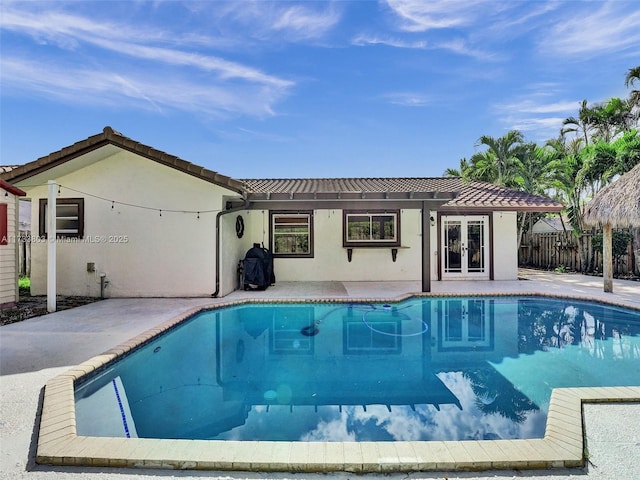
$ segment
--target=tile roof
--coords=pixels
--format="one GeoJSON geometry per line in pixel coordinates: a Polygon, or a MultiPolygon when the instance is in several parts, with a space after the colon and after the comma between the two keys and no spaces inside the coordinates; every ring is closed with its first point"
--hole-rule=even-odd
{"type": "Polygon", "coordinates": [[[561,203],[549,198],[520,191],[506,188],[483,182],[472,181],[468,183],[459,179],[461,186],[459,195],[453,200],[442,206],[442,210],[480,210],[487,207],[494,209],[520,211],[559,212],[564,207],[561,203]]]}
{"type": "Polygon", "coordinates": [[[7,173],[19,167],[19,165],[0,165],[0,174],[7,173]]]}
{"type": "Polygon", "coordinates": [[[10,167],[6,170],[0,170],[0,176],[9,181],[18,182],[37,174],[50,169],[106,145],[111,144],[142,156],[159,163],[212,183],[243,193],[243,185],[236,180],[192,163],[170,154],[153,148],[131,139],[114,130],[107,125],[101,133],[90,137],[24,165],[16,167],[10,167]]]}
{"type": "Polygon", "coordinates": [[[355,199],[440,199],[446,200],[454,198],[459,189],[459,182],[452,178],[307,178],[305,179],[248,179],[240,180],[246,187],[250,200],[274,200],[355,199]]]}
{"type": "Polygon", "coordinates": [[[246,195],[249,201],[330,200],[403,200],[407,201],[440,200],[443,211],[486,211],[490,209],[551,212],[562,210],[562,205],[554,200],[481,182],[466,182],[456,177],[439,177],[353,178],[246,179],[236,180],[138,142],[127,137],[107,126],[98,134],[21,166],[0,166],[0,177],[14,183],[26,179],[107,145],[111,144],[182,172],[246,195]]]}
{"type": "Polygon", "coordinates": [[[254,201],[339,199],[340,200],[356,199],[423,200],[432,199],[449,200],[440,208],[447,211],[495,209],[525,211],[541,211],[548,212],[562,210],[562,204],[548,198],[477,181],[467,182],[457,177],[427,177],[419,178],[406,177],[402,178],[319,178],[297,179],[244,179],[240,181],[246,186],[249,199],[254,201]]]}

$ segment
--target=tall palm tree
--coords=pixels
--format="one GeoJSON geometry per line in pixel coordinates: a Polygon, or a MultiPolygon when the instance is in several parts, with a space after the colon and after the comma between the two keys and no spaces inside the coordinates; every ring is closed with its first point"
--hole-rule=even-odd
{"type": "Polygon", "coordinates": [[[591,108],[591,114],[590,118],[595,132],[593,137],[600,141],[610,142],[621,133],[630,130],[635,123],[635,117],[632,112],[633,104],[629,101],[614,97],[607,101],[596,105],[591,108]]]}
{"type": "Polygon", "coordinates": [[[470,158],[473,178],[489,181],[498,185],[505,186],[515,186],[515,166],[519,155],[521,155],[524,141],[522,133],[516,130],[511,130],[501,137],[497,138],[486,135],[481,136],[475,146],[486,146],[487,150],[475,154],[470,158]]]}
{"type": "MultiPolygon", "coordinates": [[[[554,173],[554,161],[556,158],[556,152],[552,149],[548,147],[541,147],[533,143],[528,143],[523,145],[519,156],[515,159],[514,168],[515,174],[514,181],[518,189],[530,193],[540,195],[544,195],[552,185],[554,173]]],[[[527,219],[531,220],[532,216],[526,212],[522,212],[518,229],[518,246],[520,247],[527,219]]]]}
{"type": "Polygon", "coordinates": [[[583,139],[585,146],[589,144],[590,131],[594,128],[594,113],[592,109],[588,107],[588,103],[586,99],[581,102],[578,114],[578,117],[568,117],[563,122],[563,126],[560,133],[563,137],[568,133],[575,133],[583,139]]]}
{"type": "MultiPolygon", "coordinates": [[[[637,67],[630,68],[625,77],[625,87],[633,87],[636,81],[640,82],[640,66],[635,66],[637,67]]],[[[640,107],[640,90],[633,89],[630,94],[630,100],[635,106],[640,107]]]]}

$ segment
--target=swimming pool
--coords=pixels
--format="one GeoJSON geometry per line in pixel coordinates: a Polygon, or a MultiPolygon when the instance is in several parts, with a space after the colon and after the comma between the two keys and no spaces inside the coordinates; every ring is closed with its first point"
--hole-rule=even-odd
{"type": "Polygon", "coordinates": [[[552,389],[566,387],[640,385],[640,323],[637,311],[574,300],[526,297],[415,298],[396,303],[356,303],[248,304],[202,312],[126,356],[78,382],[75,392],[77,434],[83,436],[257,441],[344,442],[396,442],[543,438],[552,389]]]}

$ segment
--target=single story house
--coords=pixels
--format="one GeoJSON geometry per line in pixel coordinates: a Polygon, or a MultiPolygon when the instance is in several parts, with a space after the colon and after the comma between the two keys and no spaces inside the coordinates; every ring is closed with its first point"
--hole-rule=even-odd
{"type": "Polygon", "coordinates": [[[0,308],[14,307],[18,300],[18,252],[19,244],[18,213],[19,198],[27,194],[24,191],[12,185],[0,177],[0,308]]]}
{"type": "Polygon", "coordinates": [[[57,268],[56,282],[58,294],[98,296],[103,280],[107,296],[223,296],[239,287],[238,265],[248,249],[257,242],[272,251],[277,281],[374,281],[421,280],[423,291],[430,291],[431,282],[459,279],[517,280],[517,211],[559,212],[563,205],[550,199],[481,182],[465,182],[459,178],[370,178],[234,179],[132,140],[106,126],[103,132],[7,172],[3,177],[26,191],[32,208],[32,294],[46,293],[46,216],[48,197],[47,181],[56,182],[57,268]]]}
{"type": "Polygon", "coordinates": [[[540,219],[533,225],[532,229],[532,233],[558,233],[571,232],[573,229],[567,218],[563,219],[559,216],[555,216],[553,217],[545,217],[540,219]]]}

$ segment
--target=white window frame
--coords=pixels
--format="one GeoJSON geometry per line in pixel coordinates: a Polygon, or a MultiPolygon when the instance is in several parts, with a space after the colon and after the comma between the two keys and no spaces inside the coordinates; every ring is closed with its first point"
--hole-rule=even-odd
{"type": "Polygon", "coordinates": [[[271,251],[274,257],[295,258],[308,258],[313,257],[313,211],[303,211],[299,212],[283,211],[270,212],[271,240],[271,251]],[[277,244],[276,238],[280,236],[304,236],[308,237],[307,245],[309,249],[305,252],[278,252],[276,248],[277,244]],[[283,218],[295,218],[298,217],[305,217],[307,222],[291,223],[283,223],[282,226],[291,226],[306,227],[306,232],[302,233],[297,233],[287,232],[279,233],[277,227],[277,220],[283,218]]]}

